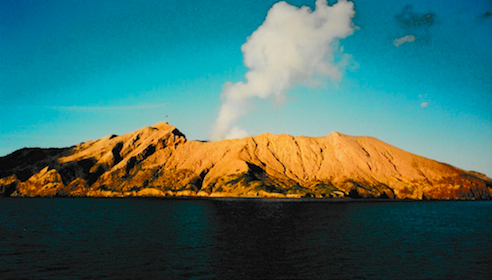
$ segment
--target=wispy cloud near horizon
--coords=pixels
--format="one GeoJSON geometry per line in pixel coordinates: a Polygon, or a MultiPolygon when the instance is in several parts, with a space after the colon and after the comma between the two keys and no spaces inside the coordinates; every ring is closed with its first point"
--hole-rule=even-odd
{"type": "Polygon", "coordinates": [[[150,104],[128,105],[104,106],[80,106],[76,105],[70,106],[44,106],[44,108],[53,110],[66,111],[91,112],[89,111],[121,111],[142,110],[153,109],[168,106],[170,103],[161,103],[157,104],[150,104]]]}

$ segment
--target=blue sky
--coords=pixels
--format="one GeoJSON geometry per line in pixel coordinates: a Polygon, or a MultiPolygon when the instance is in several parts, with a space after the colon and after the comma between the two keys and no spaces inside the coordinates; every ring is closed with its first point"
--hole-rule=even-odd
{"type": "MultiPolygon", "coordinates": [[[[190,139],[208,139],[221,103],[221,92],[225,83],[243,81],[248,69],[244,66],[241,48],[248,38],[264,21],[268,11],[276,1],[255,0],[249,1],[216,0],[212,1],[46,1],[2,0],[0,7],[0,157],[23,147],[63,147],[112,134],[123,134],[164,120],[176,126],[190,139]]],[[[358,28],[352,35],[340,41],[340,45],[351,58],[340,83],[328,79],[316,87],[298,86],[288,91],[285,101],[280,104],[271,100],[254,99],[251,113],[239,119],[238,123],[252,135],[266,132],[313,136],[323,136],[335,131],[351,135],[369,135],[411,152],[469,170],[475,170],[492,176],[492,18],[492,1],[382,1],[354,0],[356,15],[353,21],[358,28]]],[[[304,5],[314,9],[314,1],[286,1],[297,7],[304,5]]]]}

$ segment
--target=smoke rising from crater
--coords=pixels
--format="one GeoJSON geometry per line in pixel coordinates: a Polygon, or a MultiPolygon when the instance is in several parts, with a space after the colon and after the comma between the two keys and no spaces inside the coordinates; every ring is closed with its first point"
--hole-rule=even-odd
{"type": "Polygon", "coordinates": [[[222,105],[215,122],[210,140],[220,140],[226,138],[235,138],[247,136],[247,132],[235,125],[236,120],[248,113],[251,99],[257,97],[262,99],[271,98],[282,100],[288,90],[297,85],[315,85],[319,79],[328,77],[336,81],[340,80],[342,76],[341,68],[343,63],[337,61],[337,57],[342,53],[338,46],[338,40],[353,34],[354,26],[352,22],[355,12],[353,3],[345,0],[339,0],[336,4],[329,6],[326,0],[316,0],[314,12],[307,6],[299,8],[284,2],[278,2],[270,9],[264,22],[247,40],[241,49],[243,53],[245,67],[249,69],[245,76],[245,82],[229,83],[224,84],[222,95],[222,105]]]}

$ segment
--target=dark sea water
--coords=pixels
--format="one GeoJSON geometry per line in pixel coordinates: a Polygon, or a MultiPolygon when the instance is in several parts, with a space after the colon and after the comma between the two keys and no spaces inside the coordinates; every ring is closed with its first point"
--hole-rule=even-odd
{"type": "Polygon", "coordinates": [[[0,199],[0,279],[202,279],[209,278],[232,279],[274,279],[278,278],[313,279],[492,279],[492,201],[444,202],[349,202],[343,203],[285,200],[243,199],[204,200],[196,199],[130,199],[50,198],[19,199],[0,199]]]}

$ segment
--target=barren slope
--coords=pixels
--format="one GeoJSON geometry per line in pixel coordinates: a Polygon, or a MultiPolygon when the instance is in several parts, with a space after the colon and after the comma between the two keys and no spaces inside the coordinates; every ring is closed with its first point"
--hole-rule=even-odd
{"type": "Polygon", "coordinates": [[[187,141],[184,135],[168,123],[162,123],[120,136],[113,135],[94,141],[89,141],[66,149],[23,149],[0,159],[0,192],[5,196],[179,196],[304,197],[370,197],[426,199],[490,199],[492,195],[492,179],[475,172],[467,172],[457,168],[409,153],[371,137],[352,137],[335,132],[325,137],[295,137],[283,134],[279,135],[265,134],[241,139],[213,142],[187,141]]]}

